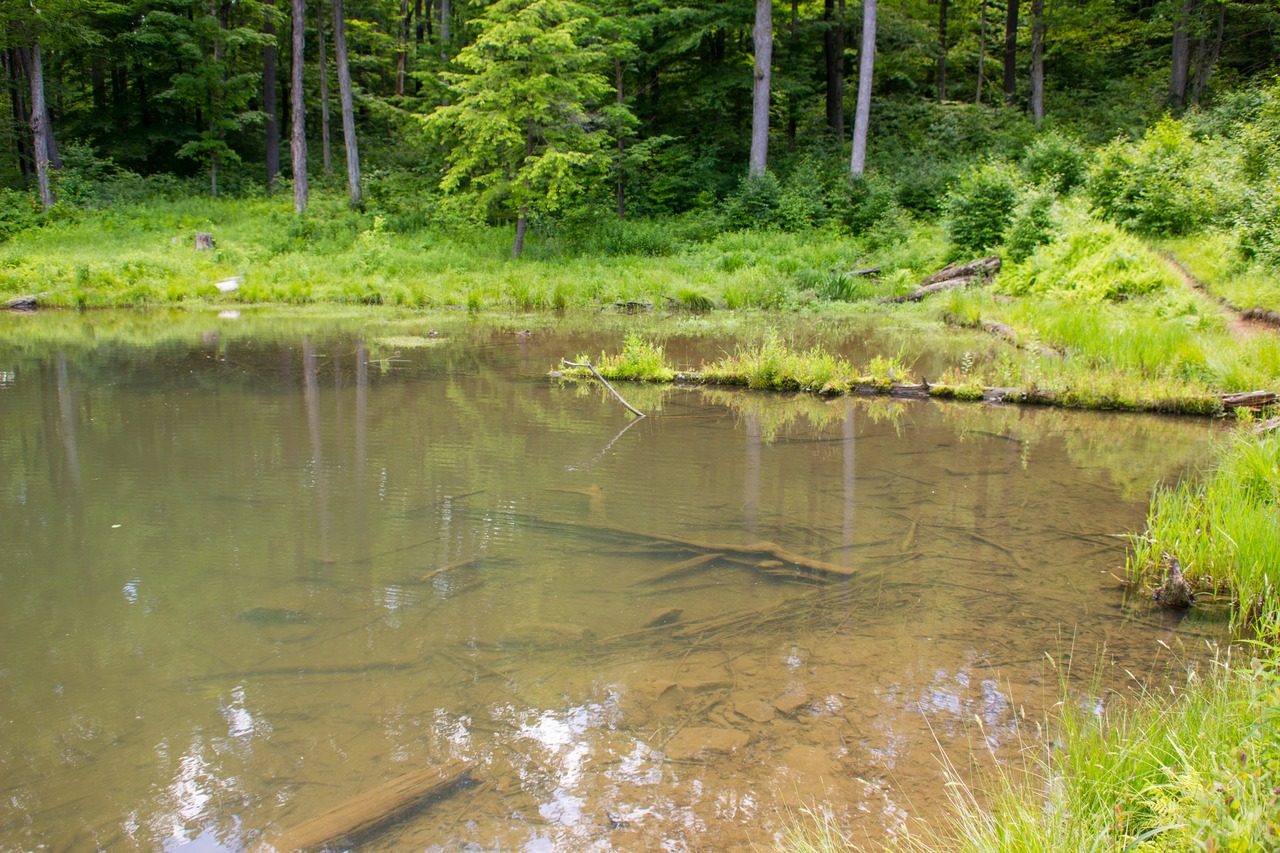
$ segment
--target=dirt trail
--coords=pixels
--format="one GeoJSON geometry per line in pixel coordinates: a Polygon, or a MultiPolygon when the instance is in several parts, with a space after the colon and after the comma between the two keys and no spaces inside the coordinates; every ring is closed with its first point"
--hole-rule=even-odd
{"type": "Polygon", "coordinates": [[[1222,298],[1214,294],[1181,263],[1172,252],[1164,251],[1161,255],[1189,289],[1204,295],[1218,305],[1227,321],[1228,327],[1236,337],[1245,338],[1273,331],[1280,327],[1280,315],[1257,309],[1242,311],[1222,298]]]}

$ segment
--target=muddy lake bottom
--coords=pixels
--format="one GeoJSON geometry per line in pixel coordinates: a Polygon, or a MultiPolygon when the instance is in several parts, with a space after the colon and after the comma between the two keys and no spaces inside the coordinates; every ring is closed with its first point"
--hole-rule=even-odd
{"type": "MultiPolygon", "coordinates": [[[[1226,635],[1221,623],[1175,621],[1123,596],[1125,535],[1141,527],[1152,485],[1186,475],[1205,459],[1219,428],[1205,420],[917,401],[834,399],[689,388],[622,388],[650,416],[636,422],[598,387],[547,378],[558,358],[617,346],[617,341],[458,327],[429,340],[371,338],[320,327],[243,336],[212,316],[207,331],[164,344],[0,345],[0,779],[0,850],[247,850],[392,778],[458,758],[473,768],[473,781],[358,842],[359,849],[452,851],[763,850],[808,808],[872,847],[914,822],[935,823],[947,812],[945,763],[967,782],[1047,749],[1040,723],[1059,700],[1097,709],[1121,696],[1179,686],[1226,635]],[[775,558],[801,554],[810,567],[775,558]]],[[[713,345],[693,338],[676,344],[690,358],[713,345]]]]}

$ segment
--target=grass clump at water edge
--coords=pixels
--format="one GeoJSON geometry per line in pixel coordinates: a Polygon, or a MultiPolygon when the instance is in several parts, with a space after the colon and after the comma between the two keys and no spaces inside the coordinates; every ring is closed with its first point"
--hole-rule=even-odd
{"type": "MultiPolygon", "coordinates": [[[[1134,706],[1119,701],[1102,711],[1069,702],[1059,703],[1053,724],[1058,736],[1050,747],[1023,767],[1000,771],[983,795],[959,778],[951,780],[952,815],[945,826],[909,833],[888,846],[888,850],[931,852],[1014,853],[1092,850],[1183,851],[1236,851],[1275,850],[1280,840],[1280,645],[1256,642],[1253,655],[1222,654],[1204,675],[1193,671],[1177,697],[1167,701],[1152,696],[1134,706]]],[[[780,853],[833,853],[856,850],[829,821],[808,813],[777,846],[780,853]]],[[[1273,621],[1267,636],[1277,637],[1273,621]]]]}
{"type": "Polygon", "coordinates": [[[1205,598],[1227,595],[1233,603],[1233,616],[1240,625],[1280,611],[1280,433],[1256,435],[1247,419],[1220,453],[1218,467],[1204,481],[1160,489],[1154,496],[1145,533],[1138,538],[1126,569],[1132,583],[1153,588],[1164,580],[1166,554],[1177,558],[1194,592],[1205,598]]]}

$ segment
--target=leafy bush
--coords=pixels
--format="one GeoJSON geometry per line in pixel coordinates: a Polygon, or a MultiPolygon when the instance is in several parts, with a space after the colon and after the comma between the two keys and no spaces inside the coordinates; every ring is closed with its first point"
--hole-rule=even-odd
{"type": "Polygon", "coordinates": [[[1020,262],[1030,255],[1038,246],[1051,242],[1054,238],[1056,225],[1053,213],[1054,195],[1048,190],[1032,190],[1024,195],[1016,209],[1006,242],[1010,259],[1020,262]]]}
{"type": "Polygon", "coordinates": [[[946,212],[948,223],[948,234],[955,248],[963,252],[979,252],[1000,244],[1011,222],[1018,197],[1018,184],[1014,174],[1007,164],[992,162],[972,169],[962,177],[958,185],[947,197],[946,212]]]}
{"type": "Polygon", "coordinates": [[[822,225],[828,217],[827,191],[820,163],[812,157],[803,157],[789,175],[783,185],[778,199],[777,212],[778,224],[786,231],[799,231],[822,225]]]}
{"type": "Polygon", "coordinates": [[[781,198],[781,188],[775,175],[769,170],[760,175],[748,175],[743,177],[736,190],[725,200],[724,207],[725,225],[732,229],[762,228],[773,225],[781,198]]]}
{"type": "Polygon", "coordinates": [[[41,220],[38,204],[34,195],[5,188],[0,188],[0,243],[25,230],[37,226],[41,220]]]}
{"type": "Polygon", "coordinates": [[[1031,182],[1048,187],[1055,193],[1064,194],[1083,183],[1086,171],[1086,156],[1084,147],[1080,142],[1055,131],[1050,131],[1036,137],[1023,156],[1021,165],[1031,182]]]}
{"type": "Polygon", "coordinates": [[[1086,187],[1093,207],[1111,220],[1132,230],[1155,235],[1182,235],[1220,219],[1225,201],[1224,194],[1215,184],[1215,172],[1221,168],[1191,136],[1189,128],[1181,122],[1167,117],[1151,127],[1138,144],[1116,140],[1099,150],[1088,173],[1086,187]]]}

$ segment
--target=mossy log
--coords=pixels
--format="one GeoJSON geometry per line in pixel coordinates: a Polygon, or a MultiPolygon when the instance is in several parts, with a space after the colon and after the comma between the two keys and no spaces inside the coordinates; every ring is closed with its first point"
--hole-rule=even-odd
{"type": "Polygon", "coordinates": [[[441,765],[404,774],[369,790],[338,806],[281,834],[258,849],[257,853],[289,853],[293,851],[312,851],[338,846],[351,839],[366,835],[382,827],[420,805],[429,798],[445,793],[469,778],[472,769],[469,763],[454,759],[441,765]]]}

